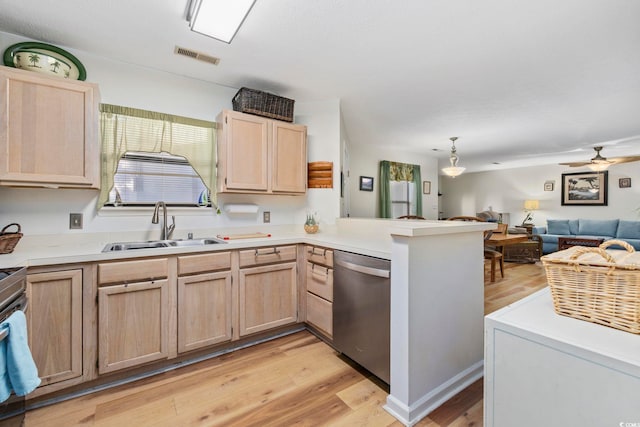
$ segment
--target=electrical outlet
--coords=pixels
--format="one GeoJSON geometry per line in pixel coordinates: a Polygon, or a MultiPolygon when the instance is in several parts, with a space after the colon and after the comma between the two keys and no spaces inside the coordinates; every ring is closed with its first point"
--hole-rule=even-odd
{"type": "Polygon", "coordinates": [[[263,214],[263,223],[270,223],[270,211],[264,211],[263,214]]]}
{"type": "Polygon", "coordinates": [[[70,217],[69,226],[70,229],[82,229],[83,227],[83,214],[81,213],[70,213],[70,217]]]}

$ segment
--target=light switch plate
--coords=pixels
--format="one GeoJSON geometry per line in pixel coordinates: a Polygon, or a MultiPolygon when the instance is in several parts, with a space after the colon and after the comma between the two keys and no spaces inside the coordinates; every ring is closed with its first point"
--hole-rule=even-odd
{"type": "Polygon", "coordinates": [[[70,213],[69,228],[72,229],[82,229],[83,227],[83,214],[81,213],[70,213]]]}
{"type": "Polygon", "coordinates": [[[270,211],[264,211],[263,214],[263,223],[270,223],[270,211]]]}

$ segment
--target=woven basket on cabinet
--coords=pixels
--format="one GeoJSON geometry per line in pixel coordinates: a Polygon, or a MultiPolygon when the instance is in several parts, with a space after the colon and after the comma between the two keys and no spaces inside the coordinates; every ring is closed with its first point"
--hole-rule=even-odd
{"type": "Polygon", "coordinates": [[[5,254],[12,253],[16,245],[23,235],[21,232],[21,228],[19,224],[15,223],[11,223],[3,228],[0,232],[0,254],[5,254]],[[10,231],[7,231],[8,227],[16,226],[18,230],[14,232],[10,231]]]}
{"type": "Polygon", "coordinates": [[[541,257],[546,273],[556,313],[633,333],[640,334],[640,253],[635,252],[634,248],[626,242],[619,240],[608,240],[597,248],[577,246],[541,257]],[[626,251],[605,249],[614,245],[622,246],[626,251]]]}
{"type": "Polygon", "coordinates": [[[233,110],[242,112],[289,122],[293,122],[294,100],[272,94],[258,90],[242,87],[236,94],[232,100],[233,110]]]}

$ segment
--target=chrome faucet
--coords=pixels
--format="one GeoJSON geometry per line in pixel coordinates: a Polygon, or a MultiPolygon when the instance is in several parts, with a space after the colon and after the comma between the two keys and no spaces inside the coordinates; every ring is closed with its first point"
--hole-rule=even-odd
{"type": "Polygon", "coordinates": [[[172,215],[172,222],[171,226],[167,226],[167,210],[165,202],[161,201],[157,201],[155,205],[151,223],[155,224],[159,224],[159,208],[162,207],[163,211],[163,227],[162,225],[160,240],[169,240],[175,228],[175,216],[172,215]]]}

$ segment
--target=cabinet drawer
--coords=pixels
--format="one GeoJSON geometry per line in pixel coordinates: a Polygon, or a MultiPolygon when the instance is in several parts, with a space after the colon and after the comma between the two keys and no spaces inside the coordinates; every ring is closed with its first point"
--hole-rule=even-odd
{"type": "Polygon", "coordinates": [[[231,256],[230,252],[214,252],[216,253],[211,253],[183,256],[178,257],[178,274],[182,275],[198,273],[212,271],[230,269],[231,265],[231,256]]]}
{"type": "Polygon", "coordinates": [[[264,247],[248,250],[243,250],[239,252],[239,263],[240,267],[254,266],[257,265],[296,260],[297,255],[295,244],[290,246],[264,247]]]}
{"type": "Polygon", "coordinates": [[[320,265],[307,262],[306,275],[307,291],[311,292],[329,301],[333,301],[333,269],[325,267],[320,265]]]}
{"type": "Polygon", "coordinates": [[[165,258],[154,259],[136,260],[98,264],[98,284],[119,283],[130,283],[136,281],[140,281],[164,278],[168,277],[168,260],[165,258]]]}
{"type": "Polygon", "coordinates": [[[314,263],[318,263],[329,266],[329,267],[333,267],[333,250],[325,248],[308,245],[306,247],[306,256],[307,260],[314,263]]]}
{"type": "Polygon", "coordinates": [[[331,336],[332,336],[332,303],[331,303],[308,292],[307,295],[307,322],[311,324],[331,336]]]}

